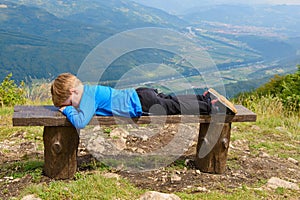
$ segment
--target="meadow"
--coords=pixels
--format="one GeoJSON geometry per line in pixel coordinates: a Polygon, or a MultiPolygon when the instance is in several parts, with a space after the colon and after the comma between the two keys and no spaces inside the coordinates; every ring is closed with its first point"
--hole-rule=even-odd
{"type": "MultiPolygon", "coordinates": [[[[183,199],[297,199],[300,195],[300,191],[282,187],[270,188],[266,184],[271,177],[277,177],[300,186],[300,115],[299,110],[287,107],[280,97],[269,94],[260,94],[253,92],[248,94],[241,95],[233,100],[235,104],[242,104],[257,114],[258,118],[256,123],[241,123],[233,124],[232,128],[231,143],[226,172],[220,175],[206,174],[198,171],[191,165],[180,159],[170,165],[152,172],[136,173],[128,173],[117,170],[102,163],[98,160],[91,158],[79,165],[78,171],[73,180],[51,180],[43,175],[43,127],[12,127],[13,105],[3,105],[0,109],[0,199],[21,199],[28,194],[43,199],[137,199],[146,191],[153,190],[168,193],[174,193],[183,199]],[[172,180],[174,174],[181,177],[180,181],[172,180]]],[[[24,87],[25,100],[24,104],[33,105],[47,105],[51,104],[48,81],[36,83],[30,87],[24,87]]],[[[14,83],[10,82],[14,89],[14,83]]]]}

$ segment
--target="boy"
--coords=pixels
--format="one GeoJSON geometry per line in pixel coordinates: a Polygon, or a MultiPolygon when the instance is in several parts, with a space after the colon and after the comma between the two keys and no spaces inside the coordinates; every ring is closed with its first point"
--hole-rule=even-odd
{"type": "Polygon", "coordinates": [[[224,108],[228,107],[230,112],[235,115],[236,111],[234,106],[225,98],[212,89],[202,95],[181,95],[175,96],[158,93],[156,89],[147,88],[127,89],[120,90],[109,87],[98,85],[83,85],[81,81],[75,76],[69,73],[62,73],[54,81],[51,86],[52,101],[56,107],[60,107],[60,111],[65,115],[74,126],[79,129],[83,128],[87,125],[94,115],[111,116],[135,117],[139,117],[143,115],[164,115],[187,114],[209,114],[215,112],[220,105],[224,108]],[[220,102],[222,103],[218,106],[215,106],[220,102]],[[215,98],[211,101],[211,96],[215,98]]]}

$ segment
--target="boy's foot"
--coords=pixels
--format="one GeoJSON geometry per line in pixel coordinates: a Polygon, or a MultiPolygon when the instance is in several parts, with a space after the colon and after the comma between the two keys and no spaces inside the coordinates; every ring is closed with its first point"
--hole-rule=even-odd
{"type": "Polygon", "coordinates": [[[237,112],[237,111],[233,104],[222,95],[215,91],[215,90],[211,88],[207,90],[209,91],[210,97],[214,102],[213,105],[212,103],[213,107],[217,108],[218,112],[226,112],[228,114],[236,114],[237,112]],[[229,113],[226,111],[230,111],[229,113]],[[225,105],[225,110],[224,108],[225,105]]]}

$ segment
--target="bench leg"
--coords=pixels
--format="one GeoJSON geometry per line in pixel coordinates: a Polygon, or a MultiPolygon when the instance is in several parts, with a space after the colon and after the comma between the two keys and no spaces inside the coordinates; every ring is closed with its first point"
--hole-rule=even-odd
{"type": "Polygon", "coordinates": [[[199,135],[197,147],[197,152],[195,162],[196,168],[203,172],[213,173],[218,174],[223,174],[226,168],[227,155],[229,147],[231,127],[231,123],[204,123],[200,125],[199,135]]]}
{"type": "Polygon", "coordinates": [[[77,169],[77,153],[79,141],[79,136],[77,130],[73,127],[44,127],[43,139],[44,141],[44,161],[45,159],[44,167],[44,171],[45,175],[51,178],[58,179],[72,179],[77,169]]]}

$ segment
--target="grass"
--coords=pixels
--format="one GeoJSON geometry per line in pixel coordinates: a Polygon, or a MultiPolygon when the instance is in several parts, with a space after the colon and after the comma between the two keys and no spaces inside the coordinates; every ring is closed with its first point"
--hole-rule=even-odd
{"type": "Polygon", "coordinates": [[[242,102],[244,105],[259,115],[256,124],[244,123],[238,123],[239,130],[234,133],[236,134],[232,136],[232,140],[245,139],[249,141],[251,149],[254,153],[263,148],[268,154],[277,156],[283,158],[291,157],[299,161],[300,161],[300,143],[299,145],[300,137],[300,112],[291,112],[286,110],[279,99],[269,96],[262,98],[256,98],[256,96],[252,96],[250,102],[250,99],[246,99],[246,101],[242,102]],[[253,129],[249,129],[250,126],[253,129]]]}
{"type": "MultiPolygon", "coordinates": [[[[85,167],[90,170],[82,170],[75,174],[75,180],[61,181],[57,181],[53,180],[48,183],[39,183],[42,177],[43,161],[36,158],[24,158],[23,160],[4,164],[1,164],[0,179],[7,177],[20,178],[30,174],[33,178],[34,182],[21,192],[20,198],[28,194],[32,194],[43,199],[138,199],[145,191],[134,186],[122,177],[118,178],[107,178],[103,175],[111,171],[109,168],[104,167],[98,163],[93,163],[85,167]]],[[[299,143],[300,139],[300,115],[296,112],[288,112],[284,109],[279,100],[267,96],[261,99],[256,98],[254,96],[249,99],[244,99],[241,103],[258,114],[258,119],[256,123],[241,123],[233,124],[234,128],[231,139],[232,141],[241,140],[245,140],[249,142],[250,152],[254,156],[262,150],[272,156],[277,156],[281,158],[293,158],[300,161],[300,147],[299,143]]],[[[252,185],[244,185],[238,188],[231,189],[224,186],[223,190],[213,190],[209,192],[200,192],[197,187],[191,188],[185,191],[175,193],[180,197],[187,200],[202,199],[277,199],[285,198],[296,199],[299,192],[294,191],[281,188],[271,191],[263,190],[258,188],[265,184],[267,180],[262,180],[252,185]]],[[[34,141],[39,144],[38,149],[42,151],[42,127],[12,127],[12,122],[13,108],[9,107],[0,108],[0,142],[8,140],[15,134],[19,132],[26,132],[24,140],[34,141]]],[[[239,164],[235,160],[239,159],[238,155],[231,155],[231,159],[227,164],[232,168],[239,169],[239,164]]],[[[168,170],[175,170],[182,169],[184,165],[183,161],[178,161],[168,170]]],[[[10,152],[3,150],[2,154],[7,154],[10,152]]],[[[42,103],[48,104],[49,100],[42,103]]],[[[107,133],[112,132],[108,128],[107,133]]]]}
{"type": "Polygon", "coordinates": [[[126,200],[137,199],[144,191],[138,189],[134,187],[127,181],[123,179],[113,178],[104,178],[103,173],[97,171],[91,174],[81,174],[80,178],[76,180],[72,181],[54,181],[49,184],[45,184],[33,185],[27,188],[24,192],[24,194],[35,194],[43,199],[51,199],[55,200],[68,199],[80,200],[101,199],[122,199],[126,200]]]}
{"type": "Polygon", "coordinates": [[[8,163],[4,164],[1,166],[0,177],[11,177],[15,179],[17,178],[21,178],[28,174],[32,177],[34,182],[39,182],[41,178],[42,174],[43,160],[29,160],[25,161],[16,161],[12,163],[8,163]]]}

